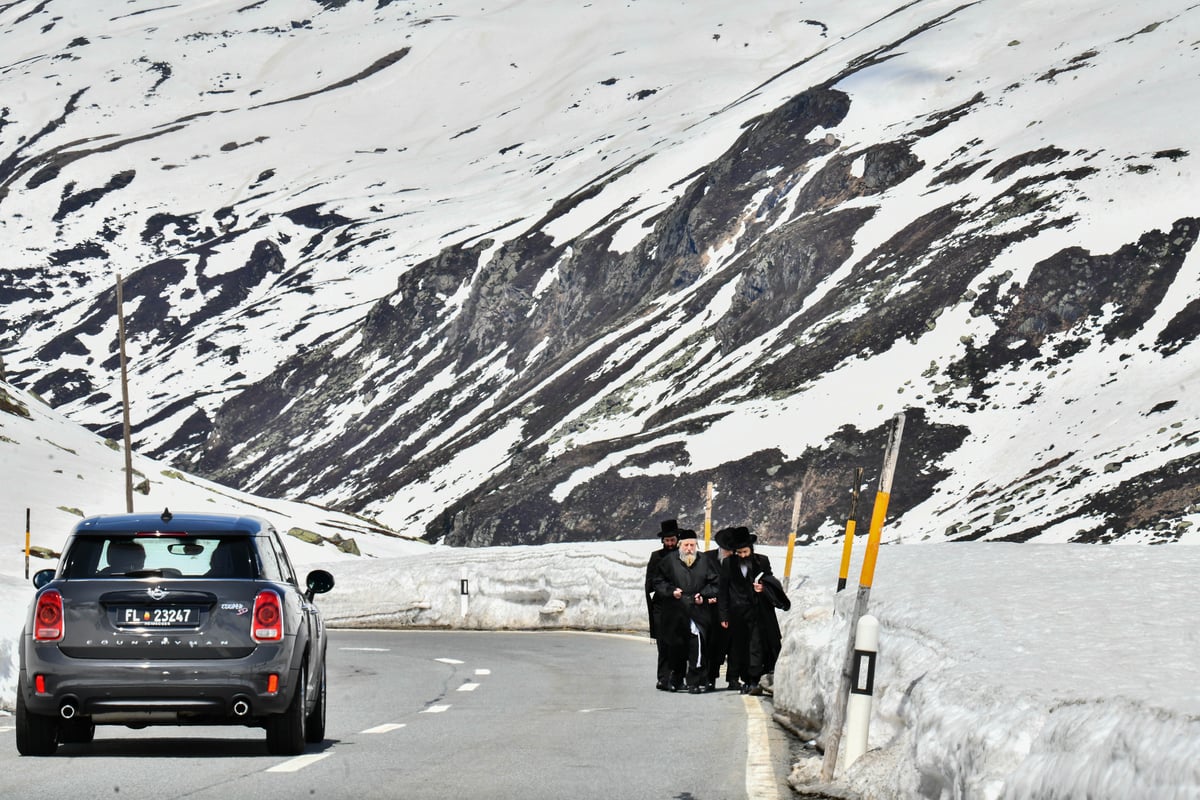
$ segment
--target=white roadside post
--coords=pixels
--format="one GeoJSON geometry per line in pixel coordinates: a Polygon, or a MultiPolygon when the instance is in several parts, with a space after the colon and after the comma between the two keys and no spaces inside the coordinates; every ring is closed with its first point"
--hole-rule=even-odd
{"type": "Polygon", "coordinates": [[[869,727],[873,698],[873,691],[877,657],[879,622],[873,615],[864,615],[858,622],[854,646],[852,678],[846,713],[847,718],[844,753],[844,768],[851,766],[867,749],[869,727]]]}
{"type": "Polygon", "coordinates": [[[464,566],[461,571],[460,576],[460,594],[461,616],[466,617],[468,613],[469,595],[469,585],[467,573],[467,568],[464,566]]]}

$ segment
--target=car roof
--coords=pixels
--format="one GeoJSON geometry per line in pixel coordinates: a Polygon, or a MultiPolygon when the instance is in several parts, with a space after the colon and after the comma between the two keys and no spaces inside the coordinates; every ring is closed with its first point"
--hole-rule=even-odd
{"type": "Polygon", "coordinates": [[[119,531],[185,531],[190,533],[213,532],[241,532],[256,534],[272,528],[271,524],[264,519],[255,516],[200,512],[190,512],[172,513],[157,513],[106,514],[89,517],[76,524],[73,533],[105,533],[119,531]]]}

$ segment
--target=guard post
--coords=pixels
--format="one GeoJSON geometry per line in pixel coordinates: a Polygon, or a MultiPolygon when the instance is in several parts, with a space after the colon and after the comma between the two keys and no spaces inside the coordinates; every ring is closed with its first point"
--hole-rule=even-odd
{"type": "Polygon", "coordinates": [[[26,513],[25,540],[24,557],[24,573],[25,579],[29,580],[30,554],[31,543],[30,524],[30,518],[31,510],[27,506],[26,513]]]}
{"type": "Polygon", "coordinates": [[[846,743],[844,751],[844,766],[848,768],[867,750],[869,726],[872,707],[878,645],[879,622],[873,615],[864,615],[858,622],[854,646],[852,674],[846,713],[846,743]]]}
{"type": "Polygon", "coordinates": [[[802,490],[796,490],[794,500],[790,531],[787,544],[783,586],[786,594],[789,588],[791,571],[798,526],[798,521],[802,497],[802,490]]]}
{"type": "Polygon", "coordinates": [[[839,690],[835,696],[832,713],[826,724],[826,740],[821,772],[821,780],[826,783],[832,780],[838,757],[845,718],[847,698],[852,674],[854,647],[858,622],[866,613],[869,600],[876,562],[897,462],[905,415],[902,411],[893,417],[893,424],[889,434],[883,467],[880,477],[855,604],[849,626],[848,641],[839,690]]]}
{"type": "Polygon", "coordinates": [[[851,557],[856,525],[857,508],[864,469],[858,466],[854,472],[850,509],[845,524],[845,531],[842,554],[836,591],[840,592],[846,587],[851,557]]]}
{"type": "Polygon", "coordinates": [[[460,578],[460,604],[461,616],[466,617],[468,613],[469,597],[469,583],[466,565],[461,569],[460,578]]]}
{"type": "Polygon", "coordinates": [[[710,547],[712,524],[712,511],[714,490],[713,483],[708,481],[706,491],[706,505],[704,527],[704,552],[708,551],[710,547]]]}

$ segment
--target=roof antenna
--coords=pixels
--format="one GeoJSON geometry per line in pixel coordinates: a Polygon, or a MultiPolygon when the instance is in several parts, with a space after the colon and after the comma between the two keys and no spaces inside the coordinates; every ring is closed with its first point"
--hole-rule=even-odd
{"type": "Polygon", "coordinates": [[[168,523],[172,520],[173,516],[169,509],[170,508],[164,508],[161,518],[164,524],[168,523]]]}

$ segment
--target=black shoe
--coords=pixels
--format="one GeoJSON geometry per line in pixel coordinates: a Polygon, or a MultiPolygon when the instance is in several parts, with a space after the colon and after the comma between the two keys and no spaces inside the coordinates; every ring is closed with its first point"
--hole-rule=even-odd
{"type": "Polygon", "coordinates": [[[656,689],[663,691],[670,691],[670,687],[666,682],[662,681],[658,681],[656,684],[656,689]]]}
{"type": "Polygon", "coordinates": [[[707,692],[711,692],[715,690],[715,684],[711,682],[703,685],[702,690],[707,693],[707,692]]]}
{"type": "Polygon", "coordinates": [[[698,694],[702,693],[702,688],[699,686],[692,686],[687,689],[689,694],[698,694]]]}
{"type": "Polygon", "coordinates": [[[748,683],[743,683],[740,688],[740,694],[750,694],[753,687],[748,683]]]}
{"type": "Polygon", "coordinates": [[[749,688],[746,694],[752,696],[762,696],[764,692],[763,688],[759,685],[754,685],[749,688]]]}
{"type": "Polygon", "coordinates": [[[724,688],[728,691],[736,691],[740,690],[740,685],[735,682],[731,682],[724,688]]]}
{"type": "Polygon", "coordinates": [[[682,687],[680,685],[672,683],[669,687],[669,691],[676,692],[680,691],[682,687]]]}

